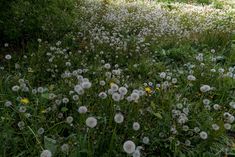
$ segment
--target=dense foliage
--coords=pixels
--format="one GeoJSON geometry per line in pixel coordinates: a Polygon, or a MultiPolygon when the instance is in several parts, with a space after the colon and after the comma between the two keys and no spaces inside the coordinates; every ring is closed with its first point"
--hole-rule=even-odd
{"type": "Polygon", "coordinates": [[[53,38],[61,38],[64,34],[71,30],[74,20],[75,14],[74,10],[76,4],[74,0],[11,0],[7,1],[0,1],[0,34],[1,38],[0,40],[2,44],[5,42],[24,42],[30,40],[34,40],[40,37],[41,38],[53,40],[53,38]]]}

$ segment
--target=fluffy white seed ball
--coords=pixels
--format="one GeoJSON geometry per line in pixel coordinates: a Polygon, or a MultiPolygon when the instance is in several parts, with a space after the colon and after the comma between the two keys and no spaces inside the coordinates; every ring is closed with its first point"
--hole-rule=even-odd
{"type": "Polygon", "coordinates": [[[86,119],[86,125],[91,128],[94,128],[97,124],[97,119],[93,117],[90,117],[86,119]]]}
{"type": "Polygon", "coordinates": [[[124,117],[121,113],[117,113],[114,117],[114,121],[117,123],[122,123],[124,121],[124,117]]]}
{"type": "Polygon", "coordinates": [[[205,139],[204,140],[208,138],[208,136],[206,132],[202,131],[203,132],[199,132],[201,133],[199,134],[201,139],[205,139]]]}
{"type": "Polygon", "coordinates": [[[204,93],[210,91],[211,89],[212,88],[208,85],[204,85],[200,87],[200,91],[204,93]]]}
{"type": "Polygon", "coordinates": [[[134,142],[129,140],[127,141],[123,144],[123,148],[126,153],[130,154],[134,152],[136,147],[134,142]]]}
{"type": "Polygon", "coordinates": [[[138,122],[134,122],[133,125],[133,129],[136,131],[140,129],[140,124],[138,122]]]}
{"type": "Polygon", "coordinates": [[[47,150],[43,150],[40,156],[41,157],[52,157],[52,155],[51,151],[47,150]]]}
{"type": "Polygon", "coordinates": [[[80,106],[78,110],[79,113],[83,114],[87,112],[87,107],[85,106],[80,106]]]}

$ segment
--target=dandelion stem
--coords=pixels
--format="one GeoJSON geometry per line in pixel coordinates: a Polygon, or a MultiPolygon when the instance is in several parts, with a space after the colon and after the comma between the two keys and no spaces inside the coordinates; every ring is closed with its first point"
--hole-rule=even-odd
{"type": "Polygon", "coordinates": [[[31,131],[35,138],[37,142],[40,146],[40,147],[43,151],[43,148],[41,144],[41,143],[32,129],[32,127],[31,129],[29,125],[28,127],[30,131],[31,131]]]}

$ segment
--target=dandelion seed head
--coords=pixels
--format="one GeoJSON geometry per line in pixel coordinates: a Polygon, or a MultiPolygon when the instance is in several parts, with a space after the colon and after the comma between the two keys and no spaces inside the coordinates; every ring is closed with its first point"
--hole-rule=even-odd
{"type": "Polygon", "coordinates": [[[43,150],[40,156],[41,157],[52,157],[52,154],[50,150],[43,150]]]}
{"type": "Polygon", "coordinates": [[[12,87],[12,91],[16,92],[19,91],[20,87],[17,85],[16,85],[12,87]]]}
{"type": "Polygon", "coordinates": [[[100,91],[99,96],[101,99],[106,99],[107,98],[107,94],[105,92],[101,92],[100,91]]]}
{"type": "Polygon", "coordinates": [[[113,93],[112,95],[112,99],[117,102],[120,101],[121,97],[122,96],[118,93],[113,93]]]}
{"type": "Polygon", "coordinates": [[[9,60],[13,58],[12,57],[10,54],[6,54],[8,55],[5,55],[5,59],[9,60]]]}
{"type": "Polygon", "coordinates": [[[204,93],[210,91],[211,89],[212,88],[208,85],[204,85],[200,87],[200,91],[204,93]]]}
{"type": "Polygon", "coordinates": [[[86,119],[86,125],[91,128],[94,128],[97,124],[97,119],[94,117],[90,117],[86,119]]]}
{"type": "Polygon", "coordinates": [[[83,114],[87,112],[88,110],[86,106],[80,106],[78,110],[79,113],[83,114]]]}
{"type": "Polygon", "coordinates": [[[232,126],[230,125],[232,124],[226,123],[225,122],[224,127],[226,130],[230,130],[232,126]]]}
{"type": "Polygon", "coordinates": [[[220,127],[216,124],[212,124],[212,129],[216,131],[220,129],[220,127]]]}
{"type": "Polygon", "coordinates": [[[144,145],[145,144],[149,144],[149,140],[150,141],[148,137],[144,137],[143,140],[144,145]]]}
{"type": "Polygon", "coordinates": [[[126,153],[130,154],[134,152],[136,147],[135,143],[132,141],[129,140],[127,141],[123,144],[123,148],[126,153]]]}
{"type": "Polygon", "coordinates": [[[81,84],[82,88],[87,89],[89,89],[91,87],[91,83],[89,82],[82,82],[82,86],[81,84]]]}
{"type": "Polygon", "coordinates": [[[133,125],[133,130],[137,131],[138,130],[140,129],[140,124],[138,122],[134,122],[133,125]]]}
{"type": "Polygon", "coordinates": [[[114,117],[114,121],[117,123],[122,123],[124,121],[124,117],[121,113],[117,113],[114,117]]]}
{"type": "Polygon", "coordinates": [[[71,124],[73,121],[73,117],[71,116],[69,116],[66,118],[66,122],[69,124],[71,124]]]}
{"type": "Polygon", "coordinates": [[[206,139],[208,138],[208,134],[204,131],[201,131],[199,135],[200,135],[200,138],[205,140],[206,139]]]}
{"type": "Polygon", "coordinates": [[[44,133],[44,128],[39,128],[37,132],[40,136],[41,135],[44,133]]]}
{"type": "Polygon", "coordinates": [[[6,101],[4,105],[7,107],[8,107],[12,106],[12,102],[10,101],[6,101]]]}

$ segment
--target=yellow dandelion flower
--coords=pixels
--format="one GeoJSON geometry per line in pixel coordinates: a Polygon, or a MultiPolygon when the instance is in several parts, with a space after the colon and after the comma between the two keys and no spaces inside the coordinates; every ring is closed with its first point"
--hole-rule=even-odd
{"type": "Polygon", "coordinates": [[[21,98],[20,101],[20,103],[25,105],[29,104],[29,99],[27,98],[21,98]]]}
{"type": "Polygon", "coordinates": [[[153,90],[149,87],[146,87],[145,89],[146,93],[150,94],[152,91],[153,90]]]}
{"type": "Polygon", "coordinates": [[[160,91],[160,88],[156,87],[156,90],[160,91]]]}

